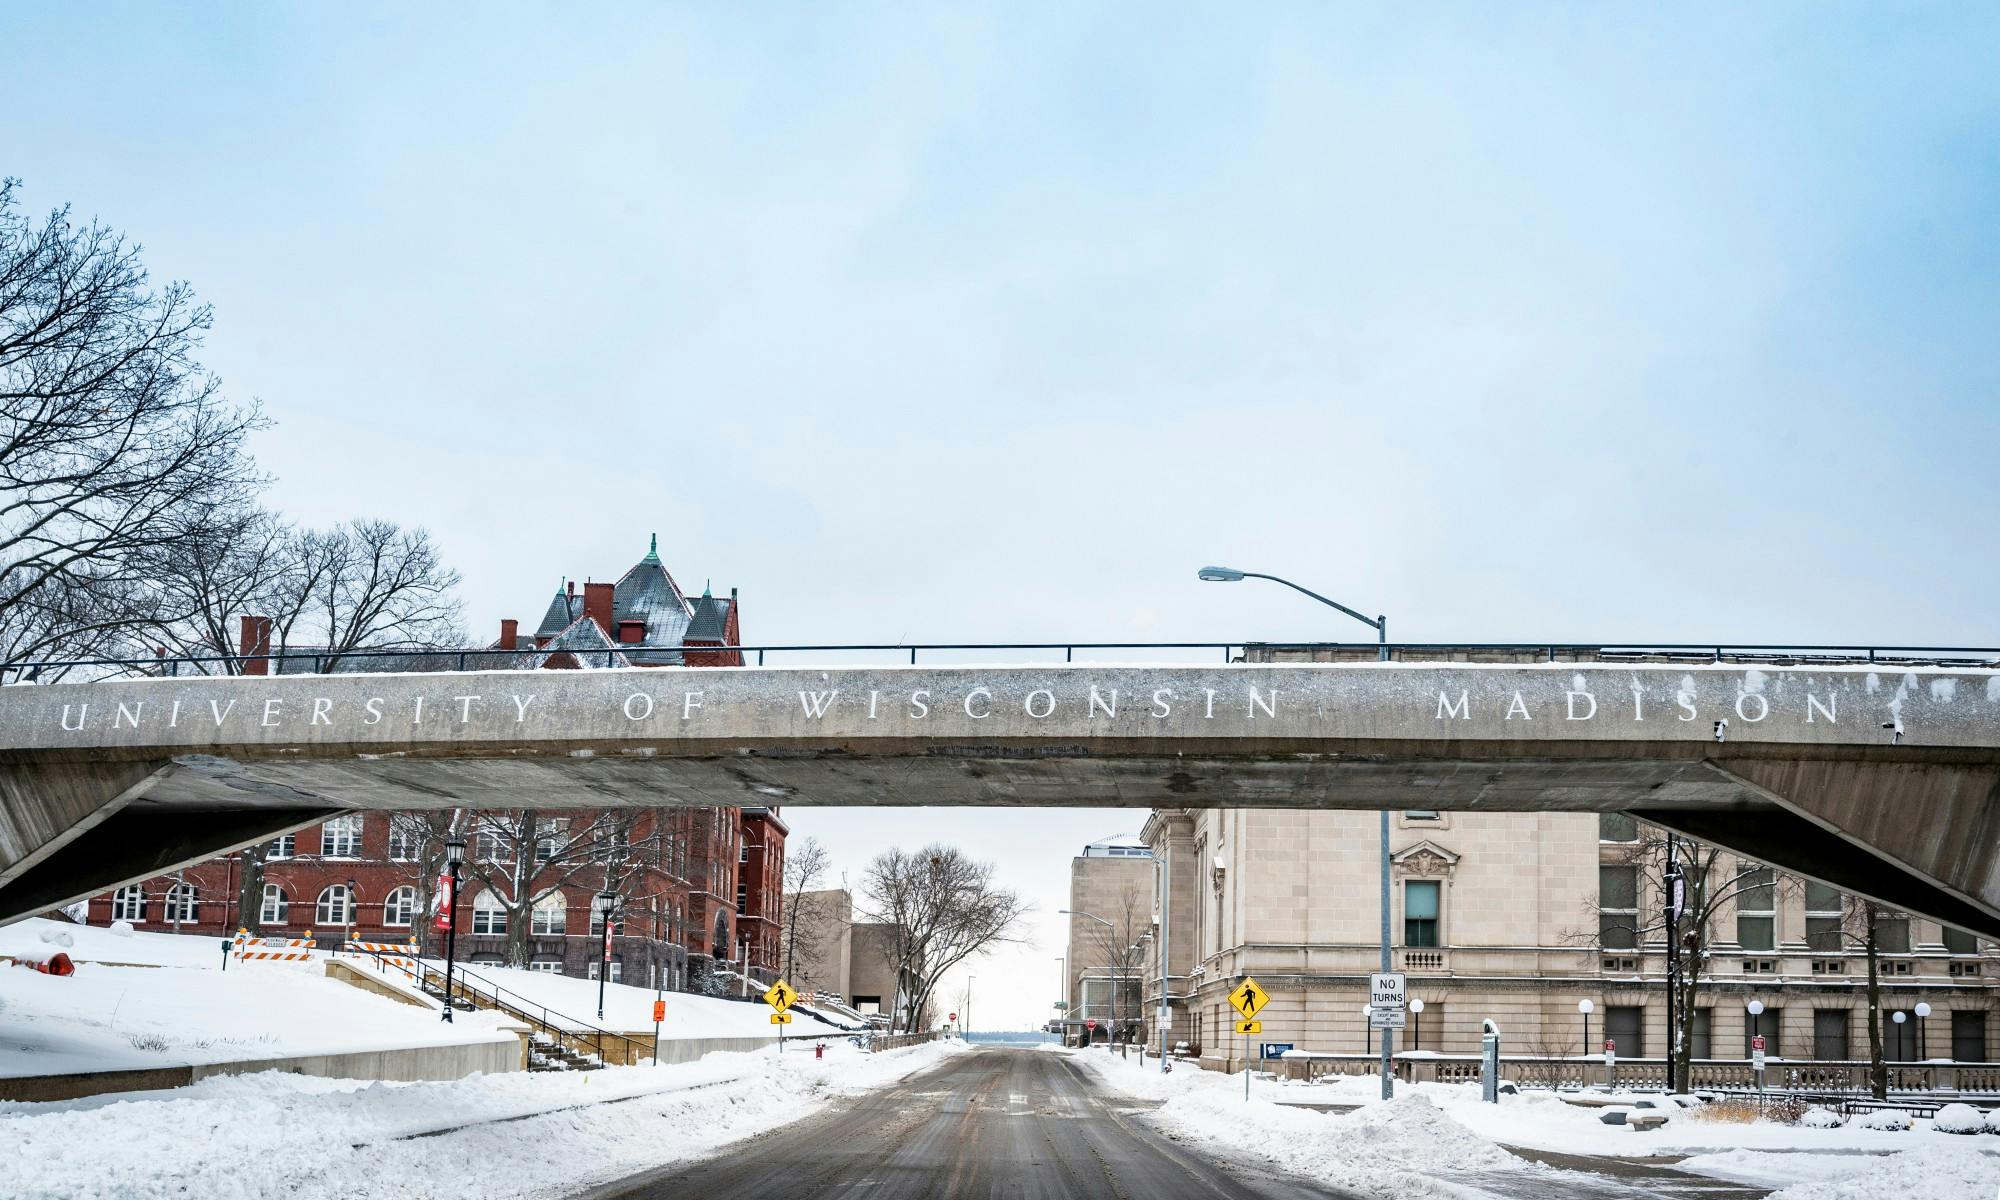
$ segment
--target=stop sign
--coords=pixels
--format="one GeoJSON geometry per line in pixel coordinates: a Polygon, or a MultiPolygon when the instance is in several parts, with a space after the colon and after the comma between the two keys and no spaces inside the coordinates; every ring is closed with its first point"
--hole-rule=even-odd
{"type": "Polygon", "coordinates": [[[1097,1023],[1094,1019],[1090,1019],[1085,1022],[1087,1029],[1095,1031],[1094,1030],[1097,1023]]]}
{"type": "Polygon", "coordinates": [[[956,1022],[958,1015],[955,1011],[948,1014],[948,1019],[952,1022],[956,1022]]]}

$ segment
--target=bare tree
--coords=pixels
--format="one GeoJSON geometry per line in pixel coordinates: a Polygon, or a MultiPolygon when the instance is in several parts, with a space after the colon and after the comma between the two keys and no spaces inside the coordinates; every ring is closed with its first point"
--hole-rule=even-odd
{"type": "Polygon", "coordinates": [[[294,531],[273,513],[246,502],[208,512],[174,544],[153,549],[144,554],[148,572],[161,593],[161,609],[136,635],[146,650],[196,660],[184,669],[205,674],[240,674],[247,662],[238,655],[237,624],[242,615],[266,614],[286,588],[294,586],[297,562],[294,531]]]}
{"type": "Polygon", "coordinates": [[[480,813],[474,823],[476,836],[465,866],[481,887],[481,896],[491,896],[505,918],[504,965],[524,968],[530,962],[533,912],[539,903],[574,886],[613,891],[637,868],[650,839],[633,837],[640,809],[605,809],[557,817],[534,810],[480,813]]]}
{"type": "Polygon", "coordinates": [[[1591,906],[1598,916],[1597,929],[1574,932],[1573,939],[1608,953],[1636,952],[1650,944],[1677,944],[1679,968],[1671,988],[1676,1020],[1668,1036],[1671,1079],[1687,1081],[1693,1046],[1697,1005],[1718,919],[1746,893],[1775,887],[1775,877],[1768,867],[1641,823],[1637,840],[1622,848],[1607,866],[1632,867],[1631,892],[1623,893],[1626,881],[1615,882],[1622,894],[1607,895],[1615,876],[1602,875],[1600,892],[1591,906]],[[1684,901],[1678,922],[1669,921],[1667,909],[1669,838],[1683,879],[1684,901]]]}
{"type": "Polygon", "coordinates": [[[934,989],[951,968],[997,945],[1014,941],[1028,906],[1015,892],[995,885],[993,864],[975,861],[956,848],[934,843],[913,853],[894,848],[875,857],[863,876],[869,919],[887,925],[890,939],[885,949],[897,980],[897,996],[891,1011],[892,1029],[913,1030],[923,1026],[934,989]]]}
{"type": "Polygon", "coordinates": [[[370,649],[414,649],[446,644],[459,638],[460,605],[451,593],[461,580],[457,572],[445,566],[427,531],[420,528],[407,529],[388,521],[365,519],[345,523],[324,531],[303,531],[293,535],[287,551],[292,573],[286,586],[274,596],[270,605],[275,646],[280,652],[293,646],[307,646],[325,654],[321,669],[332,670],[356,651],[370,649]]]}
{"type": "Polygon", "coordinates": [[[210,512],[246,495],[260,483],[243,446],[246,435],[263,423],[255,407],[230,404],[195,358],[212,317],[184,282],[153,289],[134,245],[96,221],[78,228],[63,207],[38,224],[19,212],[12,179],[0,181],[0,666],[58,654],[89,653],[158,615],[163,602],[143,568],[146,557],[176,544],[210,512]]]}
{"type": "Polygon", "coordinates": [[[822,890],[831,862],[831,856],[816,838],[809,836],[797,844],[787,847],[783,872],[783,977],[796,983],[799,958],[818,961],[832,912],[833,897],[822,890]]]}
{"type": "Polygon", "coordinates": [[[1085,943],[1099,950],[1102,965],[1110,980],[1110,1019],[1107,1038],[1116,1042],[1122,1032],[1129,1044],[1132,1030],[1127,1026],[1136,1024],[1139,1016],[1135,1002],[1127,1012],[1126,1001],[1134,991],[1131,982],[1139,979],[1146,952],[1142,939],[1150,937],[1152,917],[1152,892],[1133,884],[1126,884],[1109,905],[1097,905],[1110,910],[1090,914],[1094,919],[1084,919],[1085,943]]]}

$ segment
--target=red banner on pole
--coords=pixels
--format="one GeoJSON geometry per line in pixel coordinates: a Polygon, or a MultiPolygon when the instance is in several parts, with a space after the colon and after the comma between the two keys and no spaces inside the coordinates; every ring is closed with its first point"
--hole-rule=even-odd
{"type": "Polygon", "coordinates": [[[435,914],[435,928],[441,931],[451,930],[455,908],[452,879],[448,871],[439,876],[433,898],[433,910],[435,914]]]}

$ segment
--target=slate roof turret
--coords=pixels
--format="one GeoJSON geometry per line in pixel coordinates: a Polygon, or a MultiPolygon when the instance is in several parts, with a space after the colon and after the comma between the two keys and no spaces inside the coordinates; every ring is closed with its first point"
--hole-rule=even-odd
{"type": "Polygon", "coordinates": [[[565,586],[560,584],[533,636],[537,639],[553,638],[569,627],[581,613],[581,605],[568,592],[565,586]]]}

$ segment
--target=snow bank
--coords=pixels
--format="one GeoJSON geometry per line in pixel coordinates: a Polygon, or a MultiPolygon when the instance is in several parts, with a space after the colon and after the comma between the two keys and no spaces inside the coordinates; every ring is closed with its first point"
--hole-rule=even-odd
{"type": "Polygon", "coordinates": [[[514,1036],[494,1028],[503,1019],[489,1014],[467,1014],[451,1026],[439,1021],[436,1009],[408,1006],[319,975],[317,962],[306,971],[275,963],[241,964],[226,972],[211,968],[110,966],[83,961],[72,976],[58,977],[18,968],[0,968],[0,994],[5,1036],[0,1038],[0,1076],[48,1075],[490,1041],[514,1036]]]}
{"type": "Polygon", "coordinates": [[[121,922],[125,929],[122,935],[113,928],[78,925],[41,918],[32,918],[0,927],[0,956],[15,956],[46,945],[60,946],[76,963],[101,962],[159,966],[164,965],[221,968],[220,939],[210,935],[176,935],[164,932],[134,932],[129,923],[121,922]]]}
{"type": "Polygon", "coordinates": [[[871,1056],[840,1043],[825,1058],[770,1052],[713,1056],[682,1066],[614,1068],[596,1072],[478,1076],[446,1083],[366,1084],[272,1073],[212,1079],[174,1092],[0,1108],[0,1159],[8,1163],[6,1195],[24,1200],[122,1200],[151,1196],[325,1200],[392,1196],[404,1200],[462,1200],[468,1194],[505,1199],[568,1194],[592,1183],[713,1152],[729,1142],[788,1123],[816,1110],[831,1097],[880,1086],[963,1050],[960,1043],[937,1043],[871,1056]],[[397,1140],[475,1121],[485,1123],[414,1140],[397,1140]]]}
{"type": "MultiPolygon", "coordinates": [[[[597,981],[545,972],[480,965],[469,968],[472,975],[578,1023],[622,1032],[643,1031],[651,1033],[654,989],[616,983],[604,984],[604,1017],[601,1023],[596,1018],[599,989],[597,981]]],[[[661,1039],[775,1037],[781,1028],[770,1023],[771,1009],[755,996],[744,1000],[665,992],[666,1018],[661,1027],[661,1039]]],[[[797,1007],[795,1023],[784,1030],[787,1036],[835,1036],[844,1030],[797,1007]]]]}
{"type": "Polygon", "coordinates": [[[1927,1200],[1989,1200],[2000,1191],[2000,1158],[1969,1147],[1936,1145],[1919,1147],[1891,1155],[1866,1159],[1859,1163],[1850,1158],[1841,1163],[1841,1171],[1829,1178],[1796,1184],[1772,1194],[1767,1200],[1875,1200],[1895,1196],[1920,1196],[1927,1200]]]}

